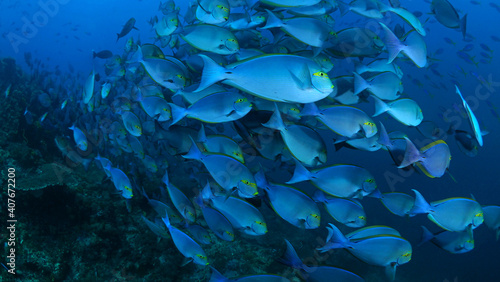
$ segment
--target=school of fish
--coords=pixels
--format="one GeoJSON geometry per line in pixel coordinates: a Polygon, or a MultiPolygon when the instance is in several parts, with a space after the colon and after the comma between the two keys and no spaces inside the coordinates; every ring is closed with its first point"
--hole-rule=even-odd
{"type": "MultiPolygon", "coordinates": [[[[334,150],[343,147],[369,152],[383,149],[390,154],[397,168],[418,171],[430,178],[443,177],[448,171],[452,157],[450,149],[435,131],[437,127],[417,103],[405,94],[402,79],[405,75],[398,64],[407,63],[415,71],[431,70],[433,62],[425,37],[429,30],[421,15],[408,10],[397,1],[357,0],[347,3],[337,0],[198,0],[191,3],[183,15],[173,0],[160,4],[158,13],[149,22],[157,37],[150,43],[140,44],[134,17],[127,21],[117,36],[117,44],[124,44],[124,52],[116,55],[107,50],[92,52],[94,67],[80,83],[75,97],[60,98],[60,110],[71,123],[68,129],[71,137],[57,136],[54,141],[65,157],[87,168],[95,159],[128,206],[138,197],[146,198],[156,214],[143,217],[144,224],[158,236],[172,241],[186,262],[210,267],[211,260],[202,247],[216,239],[232,243],[236,237],[264,236],[271,228],[256,202],[264,202],[293,229],[322,229],[328,232],[324,245],[318,247],[319,253],[343,248],[365,263],[382,267],[391,282],[397,277],[396,268],[410,262],[416,242],[409,242],[393,227],[377,225],[363,209],[363,197],[377,198],[393,214],[404,218],[424,214],[443,231],[433,234],[424,226],[421,244],[428,241],[451,253],[465,253],[474,249],[474,229],[484,223],[500,237],[500,206],[482,206],[475,199],[450,194],[451,198],[426,200],[428,192],[413,189],[414,194],[392,191],[376,184],[377,175],[354,163],[348,165],[335,156],[334,150]],[[431,141],[418,148],[403,131],[388,132],[378,116],[386,116],[407,127],[415,127],[431,141]],[[160,191],[141,185],[143,177],[161,179],[160,191]],[[347,27],[342,21],[346,13],[356,13],[361,19],[347,27]],[[315,190],[303,191],[293,186],[301,182],[311,183],[315,190]],[[288,181],[277,181],[273,175],[278,172],[290,175],[288,181]],[[340,65],[344,65],[344,76],[329,77],[340,65]],[[402,21],[386,21],[387,16],[397,15],[402,21]]],[[[283,238],[284,255],[276,260],[299,271],[306,281],[365,281],[358,274],[333,266],[309,266],[303,263],[287,238],[283,238]]],[[[459,86],[455,84],[455,101],[461,103],[470,126],[468,130],[450,129],[461,149],[467,156],[476,156],[485,134],[459,86]]],[[[464,39],[468,38],[466,14],[461,15],[448,0],[425,1],[431,17],[448,29],[460,31],[464,39]]],[[[258,274],[230,280],[214,268],[211,281],[290,281],[286,278],[272,274],[258,274]]],[[[51,105],[53,95],[40,94],[38,103],[51,105]]],[[[460,51],[459,58],[473,61],[466,51],[460,51]]],[[[25,114],[28,124],[34,118],[27,108],[25,114]]],[[[46,112],[39,122],[48,122],[46,112]]],[[[10,86],[4,91],[9,96],[10,86]]]]}

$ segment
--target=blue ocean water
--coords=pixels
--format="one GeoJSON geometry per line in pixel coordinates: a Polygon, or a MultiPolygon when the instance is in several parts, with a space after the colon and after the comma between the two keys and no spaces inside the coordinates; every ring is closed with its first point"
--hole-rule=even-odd
{"type": "MultiPolygon", "coordinates": [[[[13,150],[15,143],[25,143],[33,150],[32,163],[27,156],[4,155],[2,162],[6,170],[9,164],[15,164],[23,178],[35,177],[36,168],[46,163],[68,163],[54,143],[54,138],[68,136],[68,147],[82,158],[91,160],[100,154],[126,173],[132,182],[134,198],[126,199],[116,194],[112,180],[106,177],[101,166],[94,161],[86,171],[82,165],[71,167],[85,181],[74,185],[69,195],[50,186],[35,193],[21,187],[18,193],[20,224],[18,243],[17,277],[2,270],[2,278],[23,281],[91,281],[209,281],[210,267],[191,264],[181,267],[184,258],[170,238],[159,240],[141,219],[142,214],[151,220],[156,216],[141,192],[142,188],[151,198],[162,199],[171,205],[168,195],[160,195],[161,178],[167,169],[173,181],[192,201],[209,177],[204,166],[186,161],[177,154],[175,146],[169,147],[144,130],[139,140],[147,154],[156,161],[157,171],[149,171],[142,160],[115,142],[110,135],[119,133],[104,131],[102,121],[123,123],[117,109],[130,104],[143,124],[147,121],[158,127],[133,98],[123,103],[118,97],[130,94],[146,73],[136,74],[133,68],[142,69],[141,65],[128,63],[134,52],[125,50],[127,40],[160,46],[150,22],[154,16],[162,18],[159,1],[88,1],[54,0],[34,2],[5,0],[0,3],[0,59],[12,57],[25,76],[9,83],[8,76],[0,77],[5,125],[17,115],[18,133],[4,139],[3,147],[13,150]],[[100,76],[92,90],[97,97],[105,80],[114,83],[108,98],[100,99],[91,111],[82,101],[82,92],[89,74],[93,69],[100,76]],[[121,79],[105,72],[108,59],[92,58],[93,51],[108,50],[121,57],[125,74],[121,79]],[[97,140],[90,154],[78,150],[69,127],[74,124],[83,129],[89,139],[97,140]],[[65,236],[77,239],[76,244],[103,251],[95,255],[72,253],[65,236]],[[56,255],[59,251],[67,258],[55,265],[40,263],[41,257],[56,255]],[[135,28],[117,41],[117,35],[129,18],[135,18],[135,28]],[[48,237],[54,249],[46,253],[39,247],[48,237]],[[50,93],[49,107],[43,107],[41,92],[50,93]],[[43,198],[43,208],[36,208],[26,203],[36,203],[43,198]],[[74,198],[71,203],[79,207],[66,207],[67,197],[74,198]],[[72,214],[67,218],[58,218],[60,211],[72,214]],[[3,94],[10,84],[13,88],[8,96],[3,94]],[[96,216],[99,210],[108,211],[106,216],[96,216]],[[89,195],[96,198],[92,205],[86,200],[89,195]],[[52,217],[33,217],[44,212],[52,217]],[[27,81],[31,88],[19,87],[27,81]],[[66,99],[66,110],[59,109],[66,99]],[[65,206],[54,211],[53,205],[65,206]],[[44,229],[43,224],[57,227],[44,229]],[[116,239],[105,236],[124,236],[116,239]],[[39,121],[46,112],[46,120],[39,121]]],[[[417,169],[409,172],[399,169],[384,149],[373,152],[344,148],[335,152],[333,141],[334,133],[320,126],[315,127],[327,145],[328,161],[324,164],[353,164],[363,167],[373,174],[381,193],[397,191],[413,195],[411,189],[418,189],[429,202],[454,197],[472,197],[483,206],[500,205],[498,151],[500,90],[498,18],[500,11],[495,1],[450,1],[461,16],[467,13],[467,35],[464,39],[460,30],[443,27],[431,13],[428,1],[411,1],[400,3],[407,10],[415,14],[426,29],[427,67],[420,68],[403,56],[395,60],[402,70],[403,97],[416,101],[421,108],[426,122],[433,121],[444,133],[452,126],[473,133],[455,87],[457,83],[484,131],[484,144],[474,157],[467,156],[460,149],[453,135],[444,134],[439,137],[450,147],[451,161],[447,173],[438,178],[430,178],[417,169]],[[468,54],[472,62],[465,60],[461,54],[468,54]]],[[[204,248],[211,266],[230,278],[263,273],[275,273],[300,282],[298,272],[276,262],[285,250],[284,240],[288,238],[306,264],[336,266],[352,271],[368,281],[385,281],[384,267],[367,265],[341,249],[321,255],[314,249],[324,244],[327,223],[335,223],[345,234],[354,230],[338,223],[322,208],[321,227],[310,230],[300,229],[283,220],[263,201],[258,207],[267,221],[268,233],[263,236],[247,236],[236,230],[236,242],[225,242],[211,234],[214,242],[204,248]]],[[[361,201],[367,215],[367,225],[386,225],[397,229],[411,244],[413,249],[411,262],[397,267],[396,281],[497,281],[500,276],[500,244],[493,231],[483,224],[474,230],[474,250],[461,254],[451,254],[430,243],[419,246],[422,224],[434,232],[442,230],[423,215],[399,217],[389,212],[378,199],[366,198],[361,201]]],[[[383,38],[378,22],[382,22],[392,29],[399,23],[409,32],[411,26],[393,13],[387,12],[382,19],[372,19],[350,12],[343,14],[338,10],[331,13],[336,32],[353,27],[364,27],[374,31],[383,38]]],[[[267,177],[274,182],[283,183],[289,180],[293,171],[293,161],[272,161],[246,156],[247,166],[255,173],[261,163],[265,167],[267,177]]],[[[422,135],[414,128],[402,124],[385,113],[372,119],[383,122],[388,131],[402,131],[420,148],[434,141],[422,135]]],[[[339,58],[330,56],[334,66],[328,77],[351,76],[356,63],[369,63],[373,58],[339,58]]],[[[211,133],[227,135],[244,144],[227,122],[221,126],[204,122],[211,133]]],[[[183,18],[188,11],[188,1],[175,1],[181,26],[187,26],[183,18]]],[[[374,110],[373,99],[354,105],[371,116],[374,110]]],[[[315,188],[312,184],[305,182],[293,185],[312,197],[315,188]]],[[[175,56],[184,42],[180,39],[179,46],[160,48],[166,56],[175,56]]],[[[180,125],[198,131],[201,122],[190,119],[180,125]]],[[[193,76],[186,86],[200,82],[200,70],[189,69],[193,76]]],[[[160,88],[168,102],[172,101],[170,89],[160,88]]],[[[271,33],[258,28],[251,28],[262,33],[264,38],[272,39],[271,33]]],[[[179,59],[186,64],[192,53],[179,59]]],[[[233,55],[222,55],[224,59],[235,61],[233,55]]],[[[271,42],[262,39],[260,49],[271,42]]],[[[385,51],[376,58],[388,58],[385,51]]],[[[2,210],[8,200],[3,195],[2,210]]],[[[204,224],[202,216],[198,213],[198,221],[204,224]]],[[[323,281],[336,281],[326,276],[323,281]]],[[[236,7],[231,12],[244,10],[236,7]]]]}

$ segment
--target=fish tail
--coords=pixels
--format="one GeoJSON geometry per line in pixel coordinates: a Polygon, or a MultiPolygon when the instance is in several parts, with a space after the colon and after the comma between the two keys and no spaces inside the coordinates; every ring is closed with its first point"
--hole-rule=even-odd
{"type": "Polygon", "coordinates": [[[203,69],[201,81],[198,87],[194,92],[198,92],[203,90],[216,83],[225,79],[225,73],[226,69],[218,64],[206,55],[199,55],[203,60],[204,64],[203,69]]]}
{"type": "Polygon", "coordinates": [[[349,4],[347,4],[341,1],[337,1],[339,10],[341,15],[342,16],[343,16],[349,12],[349,8],[350,8],[349,4]]]}
{"type": "Polygon", "coordinates": [[[282,257],[277,259],[277,261],[288,266],[298,269],[303,269],[304,265],[302,261],[291,244],[286,238],[285,240],[287,247],[285,252],[282,257]]]}
{"type": "Polygon", "coordinates": [[[161,180],[162,180],[162,181],[168,188],[169,184],[169,178],[168,171],[166,171],[164,175],[161,180]]]}
{"type": "Polygon", "coordinates": [[[189,159],[193,159],[201,161],[203,157],[202,153],[195,142],[190,135],[191,142],[192,140],[192,145],[187,154],[181,156],[184,158],[189,159]]]}
{"type": "Polygon", "coordinates": [[[319,251],[324,252],[325,252],[331,249],[342,248],[352,248],[351,244],[348,238],[346,238],[344,234],[334,225],[330,223],[328,228],[327,226],[328,234],[325,246],[321,248],[318,248],[319,251]]]}
{"type": "Polygon", "coordinates": [[[357,73],[355,72],[353,72],[354,80],[354,95],[357,95],[369,87],[369,85],[367,81],[357,73]]]}
{"type": "Polygon", "coordinates": [[[179,106],[172,103],[169,103],[170,107],[171,107],[172,121],[170,125],[170,126],[175,124],[184,118],[188,113],[187,109],[179,106]]]}
{"type": "Polygon", "coordinates": [[[203,199],[201,194],[197,195],[194,199],[195,204],[197,204],[200,208],[204,208],[205,206],[204,202],[203,204],[203,199]]]}
{"type": "Polygon", "coordinates": [[[167,210],[165,208],[165,217],[162,218],[163,221],[168,229],[172,226],[171,225],[168,214],[167,210]]]}
{"type": "Polygon", "coordinates": [[[210,188],[209,182],[207,182],[207,183],[203,189],[200,195],[201,200],[206,202],[210,201],[210,199],[214,196],[210,188]]]}
{"type": "Polygon", "coordinates": [[[467,22],[466,24],[467,18],[467,14],[466,14],[461,18],[460,23],[460,29],[462,33],[464,40],[466,36],[466,28],[467,22]]]}
{"type": "Polygon", "coordinates": [[[415,200],[414,205],[410,211],[407,213],[411,216],[413,216],[417,214],[424,214],[429,213],[433,211],[431,206],[429,204],[424,198],[420,192],[415,189],[411,189],[414,191],[415,195],[415,200]]]}
{"type": "Polygon", "coordinates": [[[210,280],[211,281],[224,282],[229,281],[231,280],[229,280],[213,267],[211,267],[212,271],[212,274],[210,280]]]}
{"type": "Polygon", "coordinates": [[[204,143],[205,143],[209,140],[207,138],[205,129],[203,123],[201,125],[200,131],[198,133],[197,138],[197,142],[204,143]]]}
{"type": "Polygon", "coordinates": [[[341,136],[337,139],[333,139],[334,143],[334,147],[336,152],[340,150],[345,147],[346,147],[347,143],[345,142],[349,139],[342,136],[341,136]]]}
{"type": "Polygon", "coordinates": [[[120,34],[118,33],[117,33],[117,39],[116,41],[117,43],[120,38],[120,34]]]}
{"type": "Polygon", "coordinates": [[[374,117],[375,117],[379,115],[388,111],[389,110],[389,106],[384,102],[380,99],[375,96],[372,96],[375,102],[375,113],[371,116],[374,117]]]}
{"type": "Polygon", "coordinates": [[[422,157],[419,151],[413,143],[406,137],[405,136],[406,142],[406,149],[403,160],[398,167],[399,168],[403,168],[408,166],[422,159],[422,157]]]}
{"type": "Polygon", "coordinates": [[[267,19],[266,24],[264,27],[261,28],[265,29],[274,28],[283,26],[283,24],[282,20],[278,18],[275,14],[270,11],[266,9],[266,10],[268,14],[269,15],[267,19]]]}
{"type": "Polygon", "coordinates": [[[311,46],[311,48],[313,52],[313,58],[317,57],[323,50],[323,47],[319,47],[311,46]]]}
{"type": "Polygon", "coordinates": [[[324,192],[318,189],[318,191],[317,189],[313,195],[312,199],[316,202],[326,202],[327,200],[326,196],[324,192]]]}
{"type": "Polygon", "coordinates": [[[275,110],[273,114],[267,123],[261,124],[265,127],[281,131],[282,129],[283,131],[286,127],[281,117],[281,114],[275,102],[275,110]]]}
{"type": "Polygon", "coordinates": [[[287,184],[291,184],[299,182],[306,181],[311,179],[311,174],[298,160],[294,159],[296,166],[295,164],[295,169],[292,177],[287,183],[286,181],[287,184]]]}
{"type": "Polygon", "coordinates": [[[254,176],[255,182],[256,180],[257,187],[264,188],[262,189],[267,189],[268,185],[268,183],[263,170],[262,171],[262,167],[254,176]]]}
{"type": "Polygon", "coordinates": [[[385,24],[381,23],[379,23],[382,27],[385,32],[385,34],[384,43],[387,49],[389,57],[388,58],[388,64],[392,62],[397,56],[403,48],[403,46],[399,39],[395,36],[395,35],[385,24]]]}
{"type": "Polygon", "coordinates": [[[386,147],[388,147],[392,145],[392,144],[389,137],[384,125],[380,121],[379,133],[379,137],[377,142],[382,145],[386,147]]]}
{"type": "Polygon", "coordinates": [[[143,61],[143,55],[142,50],[140,46],[139,45],[137,51],[133,54],[129,62],[128,60],[127,63],[139,63],[143,61]]]}
{"type": "Polygon", "coordinates": [[[315,104],[316,103],[308,103],[304,105],[304,107],[300,113],[301,116],[318,116],[320,112],[318,108],[315,104]]]}
{"type": "Polygon", "coordinates": [[[420,246],[425,243],[429,241],[434,238],[434,236],[425,226],[421,226],[423,231],[422,237],[420,242],[419,242],[418,246],[420,246]]]}

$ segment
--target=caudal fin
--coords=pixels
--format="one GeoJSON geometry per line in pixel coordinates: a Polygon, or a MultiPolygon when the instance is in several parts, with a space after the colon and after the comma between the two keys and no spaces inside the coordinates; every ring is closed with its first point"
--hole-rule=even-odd
{"type": "Polygon", "coordinates": [[[282,257],[277,259],[277,261],[288,266],[298,269],[303,269],[304,265],[298,255],[289,241],[285,239],[285,240],[287,247],[285,252],[282,257]]]}
{"type": "Polygon", "coordinates": [[[280,27],[284,26],[283,25],[283,22],[273,13],[270,11],[266,9],[268,16],[266,23],[267,24],[263,27],[261,28],[266,29],[280,27]]]}
{"type": "Polygon", "coordinates": [[[170,107],[171,107],[172,121],[170,125],[171,126],[175,124],[181,120],[188,114],[188,110],[185,108],[179,106],[172,103],[169,103],[170,107]]]}
{"type": "Polygon", "coordinates": [[[265,127],[280,131],[285,129],[286,127],[281,117],[281,114],[275,102],[275,110],[268,122],[263,124],[261,124],[265,127]]]}
{"type": "Polygon", "coordinates": [[[203,155],[202,153],[195,142],[192,138],[190,135],[191,142],[192,140],[192,145],[187,154],[181,156],[184,158],[189,159],[193,159],[201,161],[203,157],[203,155]]]}
{"type": "Polygon", "coordinates": [[[373,115],[373,117],[375,117],[381,114],[386,112],[390,109],[388,105],[380,99],[375,96],[372,96],[375,102],[375,112],[373,115]]]}
{"type": "Polygon", "coordinates": [[[325,193],[321,190],[317,189],[313,195],[312,199],[316,202],[327,202],[328,198],[327,200],[325,193]]]}
{"type": "Polygon", "coordinates": [[[306,103],[300,113],[300,116],[318,116],[320,112],[318,108],[315,104],[316,103],[306,103]]]}
{"type": "Polygon", "coordinates": [[[429,241],[434,238],[434,234],[431,233],[425,226],[421,226],[423,231],[422,237],[420,242],[419,242],[418,246],[420,246],[425,243],[429,241]]]}
{"type": "Polygon", "coordinates": [[[384,43],[387,49],[388,53],[388,64],[392,62],[397,56],[403,48],[404,47],[403,45],[393,32],[384,24],[379,22],[379,23],[384,31],[385,32],[384,43]]]}
{"type": "Polygon", "coordinates": [[[352,244],[348,238],[346,238],[344,234],[334,225],[330,223],[328,228],[327,226],[327,228],[329,233],[328,234],[326,241],[327,242],[324,247],[316,249],[322,252],[326,252],[331,249],[342,248],[352,248],[352,244]]]}
{"type": "Polygon", "coordinates": [[[142,47],[138,45],[137,47],[137,51],[132,55],[129,61],[126,62],[128,63],[139,63],[143,61],[143,53],[141,48],[142,47]]]}
{"type": "Polygon", "coordinates": [[[406,144],[406,148],[403,161],[402,161],[398,167],[399,168],[403,168],[409,166],[414,163],[421,160],[422,156],[420,152],[412,142],[406,137],[405,136],[406,144]]]}
{"type": "Polygon", "coordinates": [[[355,72],[353,72],[354,80],[354,95],[357,95],[369,87],[369,84],[362,76],[355,72]]]}
{"type": "Polygon", "coordinates": [[[460,23],[460,29],[462,33],[464,40],[466,36],[466,28],[467,14],[466,14],[461,18],[460,23]]]}
{"type": "Polygon", "coordinates": [[[377,142],[381,145],[385,146],[387,148],[392,146],[392,143],[389,137],[384,125],[380,121],[380,126],[378,131],[379,135],[378,141],[377,142]]]}
{"type": "Polygon", "coordinates": [[[427,214],[433,212],[432,208],[429,204],[424,198],[420,192],[415,189],[411,189],[415,194],[415,200],[414,204],[412,208],[408,213],[411,217],[417,214],[427,214]]]}
{"type": "Polygon", "coordinates": [[[200,56],[203,60],[204,64],[201,81],[198,87],[194,92],[198,92],[203,90],[216,83],[225,79],[225,75],[226,69],[218,64],[213,60],[209,57],[201,54],[200,56]]]}
{"type": "Polygon", "coordinates": [[[254,176],[255,182],[256,180],[257,187],[267,190],[268,186],[268,183],[264,173],[264,170],[261,168],[254,176]]]}
{"type": "Polygon", "coordinates": [[[212,282],[225,282],[232,281],[230,280],[224,276],[218,271],[213,267],[211,267],[212,271],[212,274],[210,280],[212,282]]]}
{"type": "Polygon", "coordinates": [[[296,165],[295,168],[292,178],[287,182],[285,183],[290,184],[291,184],[309,180],[311,179],[311,174],[298,160],[294,159],[296,165]]]}

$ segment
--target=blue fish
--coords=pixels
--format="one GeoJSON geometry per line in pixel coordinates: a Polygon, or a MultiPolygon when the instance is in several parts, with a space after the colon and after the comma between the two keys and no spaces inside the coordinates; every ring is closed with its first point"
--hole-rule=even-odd
{"type": "Polygon", "coordinates": [[[175,207],[184,218],[190,223],[195,222],[196,218],[195,208],[192,203],[181,190],[172,184],[169,180],[168,170],[163,177],[162,181],[166,186],[171,200],[175,207]]]}
{"type": "Polygon", "coordinates": [[[286,250],[283,256],[277,261],[286,265],[294,268],[300,270],[302,277],[307,281],[312,281],[316,282],[325,281],[334,281],[357,282],[361,282],[365,281],[363,278],[349,271],[340,268],[329,266],[309,266],[304,264],[289,241],[285,239],[285,242],[287,246],[286,250]]]}
{"type": "Polygon", "coordinates": [[[111,167],[111,163],[108,163],[106,167],[104,169],[109,171],[111,175],[111,179],[115,187],[121,194],[125,199],[129,199],[133,197],[132,186],[132,185],[128,177],[123,171],[118,168],[115,168],[111,167]]]}
{"type": "Polygon", "coordinates": [[[410,215],[423,214],[427,214],[429,219],[445,230],[452,231],[463,231],[469,229],[474,229],[483,223],[484,219],[483,211],[480,204],[475,200],[468,198],[458,197],[450,198],[434,202],[428,203],[420,193],[416,190],[412,189],[415,194],[415,202],[413,207],[409,213],[410,215]]]}
{"type": "Polygon", "coordinates": [[[228,241],[234,241],[234,237],[235,239],[233,228],[231,224],[223,214],[218,211],[207,206],[203,204],[200,197],[198,205],[200,205],[203,216],[208,226],[214,233],[218,237],[223,240],[228,241]]]}
{"type": "Polygon", "coordinates": [[[182,231],[175,227],[171,225],[168,216],[162,218],[162,219],[169,231],[174,243],[176,247],[188,260],[187,262],[193,261],[194,263],[205,266],[209,264],[207,257],[204,251],[199,244],[195,241],[188,235],[182,231]]]}
{"type": "Polygon", "coordinates": [[[78,148],[83,151],[87,151],[88,145],[87,137],[86,136],[83,131],[74,125],[68,128],[73,131],[74,140],[77,145],[78,148]]]}
{"type": "Polygon", "coordinates": [[[463,105],[466,111],[475,137],[478,142],[478,143],[481,147],[483,144],[482,134],[479,125],[479,123],[477,119],[466,101],[462,95],[457,85],[455,85],[456,89],[456,92],[460,97],[462,99],[463,105]]]}

